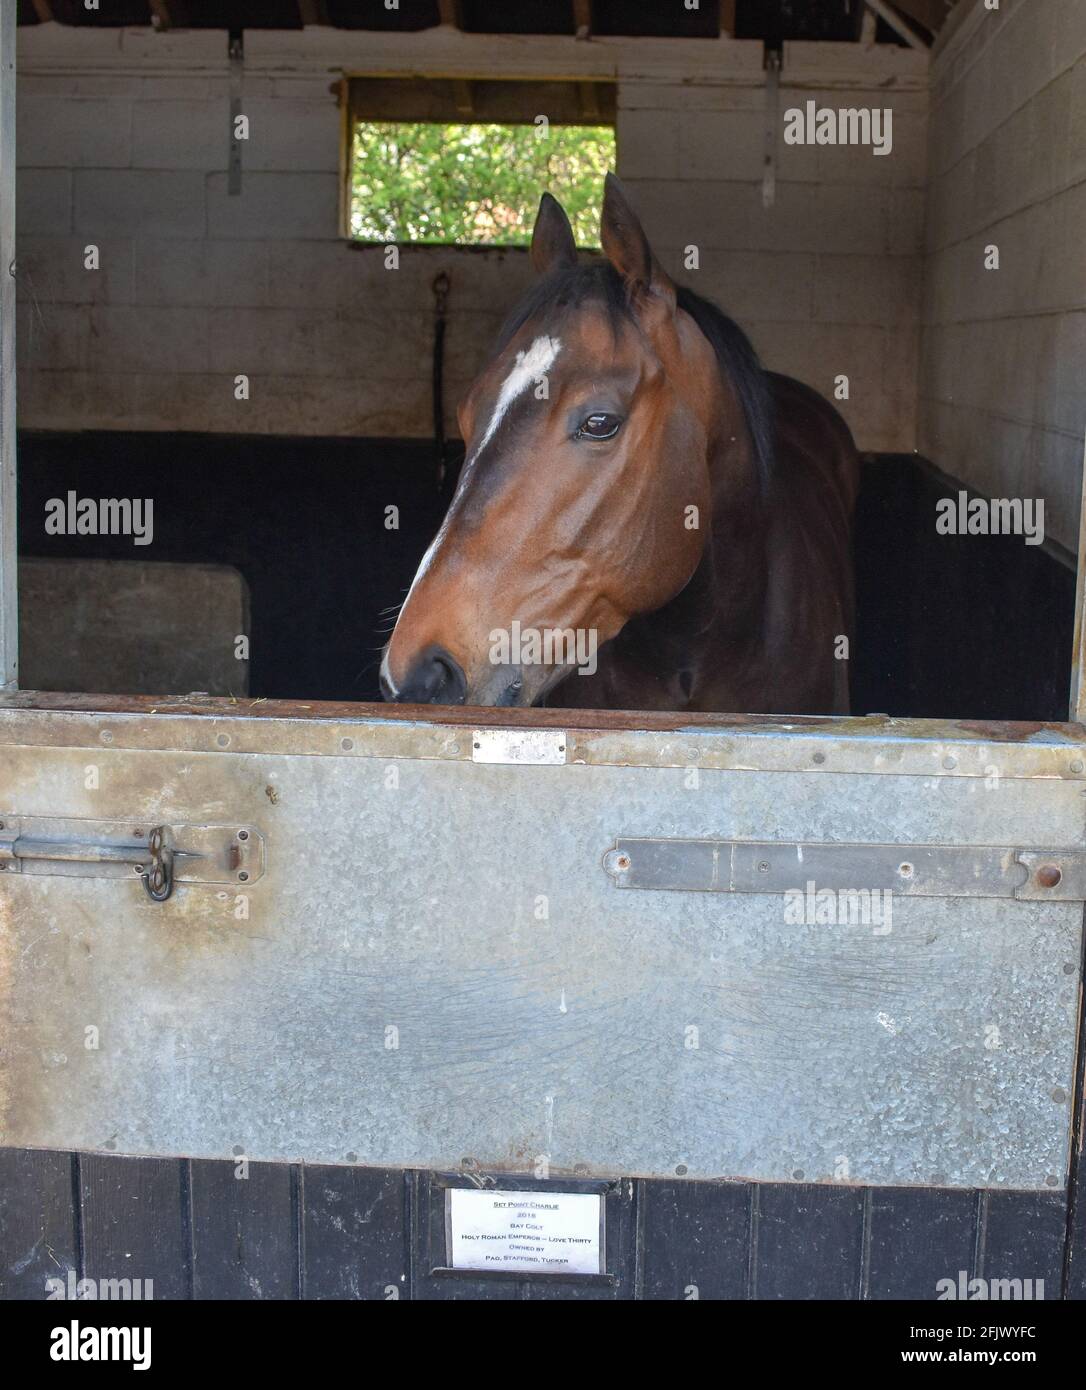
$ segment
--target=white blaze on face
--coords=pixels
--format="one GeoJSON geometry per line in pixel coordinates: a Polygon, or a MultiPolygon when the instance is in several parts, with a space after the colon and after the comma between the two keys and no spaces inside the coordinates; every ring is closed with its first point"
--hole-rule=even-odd
{"type": "Polygon", "coordinates": [[[466,467],[473,465],[497,429],[512,402],[526,390],[535,385],[549,369],[558,355],[561,345],[559,340],[545,335],[536,338],[528,349],[517,353],[515,363],[502,385],[495,408],[483,437],[466,467]]]}
{"type": "MultiPolygon", "coordinates": [[[[503,382],[492,415],[482,438],[464,466],[458,487],[462,485],[499,426],[512,403],[527,390],[534,386],[553,364],[561,348],[560,340],[544,335],[535,339],[528,349],[517,353],[514,365],[503,382]]],[[[402,607],[405,607],[419,581],[427,570],[447,531],[448,520],[448,515],[424,556],[402,607]]],[[[387,658],[387,651],[383,667],[387,678],[387,658]]]]}

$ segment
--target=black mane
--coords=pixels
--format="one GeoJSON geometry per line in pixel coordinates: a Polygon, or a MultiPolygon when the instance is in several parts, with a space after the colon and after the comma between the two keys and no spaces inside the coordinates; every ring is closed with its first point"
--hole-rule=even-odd
{"type": "MultiPolygon", "coordinates": [[[[684,287],[677,288],[677,305],[692,317],[713,348],[723,373],[736,391],[750,435],[756,468],[763,485],[769,480],[773,462],[773,422],[771,398],[766,374],[746,333],[715,304],[684,287]]],[[[609,262],[601,261],[553,271],[540,278],[507,318],[496,345],[499,352],[526,322],[552,308],[575,307],[589,299],[602,302],[616,330],[621,320],[634,321],[622,278],[609,262]]]]}
{"type": "Polygon", "coordinates": [[[754,348],[744,331],[713,302],[684,287],[677,289],[677,304],[693,318],[712,346],[723,371],[736,391],[749,430],[756,467],[763,485],[767,484],[773,468],[774,434],[773,408],[767,376],[754,348]]]}

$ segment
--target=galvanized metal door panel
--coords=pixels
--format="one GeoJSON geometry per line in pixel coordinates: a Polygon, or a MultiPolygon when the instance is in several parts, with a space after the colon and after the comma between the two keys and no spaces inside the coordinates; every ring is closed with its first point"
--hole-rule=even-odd
{"type": "Polygon", "coordinates": [[[2,879],[3,1144],[446,1169],[463,1163],[504,1170],[1026,1188],[1063,1186],[1068,1165],[1081,947],[1081,902],[947,896],[895,898],[891,929],[786,922],[780,893],[619,891],[603,860],[618,840],[643,838],[1080,849],[1083,843],[1082,745],[1074,731],[1044,730],[1026,744],[889,728],[861,740],[844,725],[693,726],[674,731],[571,731],[561,766],[473,763],[471,726],[375,718],[243,718],[214,701],[215,715],[0,712],[0,814],[45,820],[252,827],[264,842],[264,873],[251,884],[179,883],[168,902],[153,903],[135,879],[9,872],[2,879]]]}

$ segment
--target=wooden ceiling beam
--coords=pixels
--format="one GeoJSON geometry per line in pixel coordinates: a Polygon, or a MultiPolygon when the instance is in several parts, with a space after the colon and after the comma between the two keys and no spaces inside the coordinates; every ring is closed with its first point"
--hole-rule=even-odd
{"type": "Polygon", "coordinates": [[[928,50],[930,46],[927,40],[917,33],[901,14],[886,0],[864,0],[865,5],[887,23],[909,46],[921,50],[928,50]]]}
{"type": "Polygon", "coordinates": [[[308,26],[326,26],[330,23],[326,0],[297,0],[298,8],[303,27],[308,26]]]}
{"type": "Polygon", "coordinates": [[[438,0],[439,23],[458,29],[462,29],[462,11],[461,0],[438,0]]]}
{"type": "Polygon", "coordinates": [[[188,17],[183,0],[148,0],[148,5],[152,27],[157,30],[165,30],[188,27],[188,17]]]}
{"type": "Polygon", "coordinates": [[[593,20],[591,0],[573,0],[573,11],[574,31],[577,38],[585,41],[591,36],[593,20]]]}
{"type": "Polygon", "coordinates": [[[938,33],[954,5],[955,0],[893,0],[895,8],[924,27],[933,34],[938,33]]]}
{"type": "Polygon", "coordinates": [[[719,0],[719,34],[734,38],[736,30],[736,0],[719,0]]]}
{"type": "Polygon", "coordinates": [[[601,119],[598,86],[595,82],[581,82],[577,84],[578,96],[582,118],[587,125],[598,125],[601,119]]]}
{"type": "Polygon", "coordinates": [[[469,79],[453,79],[454,98],[458,114],[469,118],[475,114],[475,106],[473,86],[469,79]]]}

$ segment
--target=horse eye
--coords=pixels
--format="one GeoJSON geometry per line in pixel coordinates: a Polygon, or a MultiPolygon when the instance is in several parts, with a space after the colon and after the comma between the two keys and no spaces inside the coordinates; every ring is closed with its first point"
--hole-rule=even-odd
{"type": "Polygon", "coordinates": [[[604,413],[595,413],[586,417],[577,430],[576,437],[583,437],[598,440],[604,440],[613,437],[618,431],[622,422],[621,418],[615,415],[604,413]]]}

